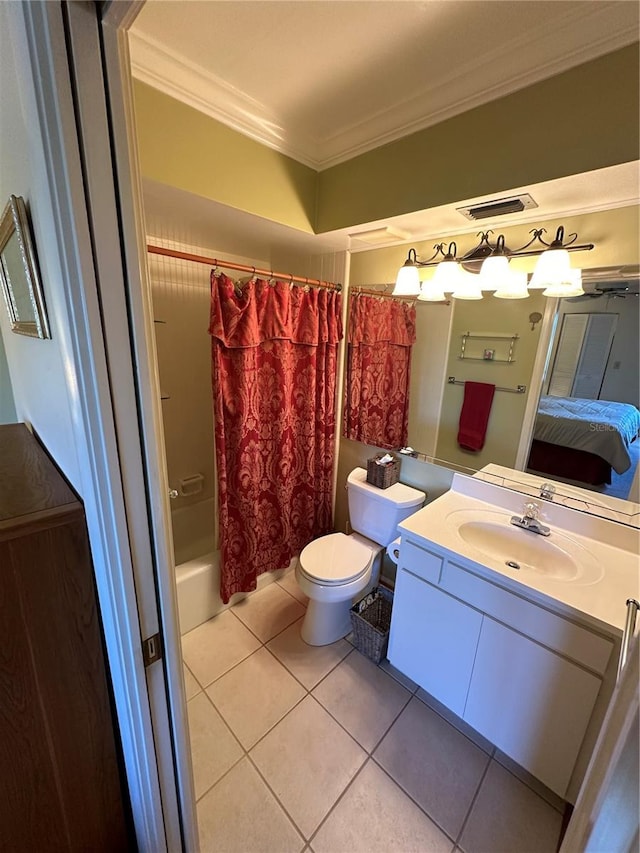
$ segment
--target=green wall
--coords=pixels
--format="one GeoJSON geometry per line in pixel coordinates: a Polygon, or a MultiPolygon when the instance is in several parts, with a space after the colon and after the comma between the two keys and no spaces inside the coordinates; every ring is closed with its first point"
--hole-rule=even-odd
{"type": "Polygon", "coordinates": [[[638,159],[640,145],[639,122],[638,43],[451,118],[319,173],[317,232],[323,232],[579,173],[638,159]]]}
{"type": "Polygon", "coordinates": [[[306,232],[313,232],[316,208],[317,172],[231,129],[200,112],[139,81],[134,81],[136,128],[142,176],[306,232]]]}
{"type": "Polygon", "coordinates": [[[364,154],[319,173],[247,137],[139,81],[134,82],[137,134],[143,176],[307,232],[324,232],[609,166],[638,159],[640,148],[640,117],[639,56],[637,43],[364,154]]]}

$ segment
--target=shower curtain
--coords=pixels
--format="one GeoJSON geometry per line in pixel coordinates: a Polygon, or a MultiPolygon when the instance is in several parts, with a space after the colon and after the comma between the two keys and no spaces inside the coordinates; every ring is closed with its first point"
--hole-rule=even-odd
{"type": "Polygon", "coordinates": [[[227,275],[211,273],[210,333],[212,337],[212,374],[222,567],[220,596],[226,604],[234,593],[254,591],[259,573],[284,567],[311,539],[331,531],[336,408],[335,401],[337,350],[342,335],[341,296],[334,290],[297,287],[283,282],[270,283],[259,279],[246,283],[240,296],[227,275]]]}
{"type": "Polygon", "coordinates": [[[405,302],[357,294],[351,298],[349,308],[347,368],[343,422],[343,433],[346,438],[385,448],[393,449],[408,445],[409,390],[411,347],[415,342],[415,307],[405,302]]]}

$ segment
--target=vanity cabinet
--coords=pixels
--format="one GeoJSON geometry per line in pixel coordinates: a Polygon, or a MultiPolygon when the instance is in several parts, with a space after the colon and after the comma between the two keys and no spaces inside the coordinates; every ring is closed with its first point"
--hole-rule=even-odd
{"type": "Polygon", "coordinates": [[[483,621],[463,716],[470,725],[551,789],[564,796],[601,684],[601,679],[541,645],[486,616],[483,621]]]}
{"type": "Polygon", "coordinates": [[[394,628],[390,641],[389,658],[394,665],[439,701],[459,716],[463,714],[482,622],[481,613],[408,572],[400,571],[397,576],[393,610],[394,628]]]}
{"type": "Polygon", "coordinates": [[[497,584],[474,571],[474,565],[435,547],[429,549],[403,536],[397,575],[388,654],[391,663],[560,796],[565,796],[613,649],[614,641],[497,584]]]}

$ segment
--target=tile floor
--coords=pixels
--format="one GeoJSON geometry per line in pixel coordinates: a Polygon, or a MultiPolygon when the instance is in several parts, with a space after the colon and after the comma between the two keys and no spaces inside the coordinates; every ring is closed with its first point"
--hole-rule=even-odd
{"type": "Polygon", "coordinates": [[[298,636],[306,600],[290,574],[182,637],[201,850],[234,853],[411,853],[555,853],[562,825],[561,803],[549,796],[545,798],[514,775],[506,762],[476,733],[456,728],[426,703],[427,696],[385,662],[377,667],[343,639],[329,647],[308,647],[298,636]]]}

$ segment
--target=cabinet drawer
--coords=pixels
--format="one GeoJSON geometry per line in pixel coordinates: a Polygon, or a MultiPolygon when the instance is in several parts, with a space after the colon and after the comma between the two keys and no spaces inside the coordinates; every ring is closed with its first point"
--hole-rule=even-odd
{"type": "Polygon", "coordinates": [[[509,625],[529,637],[600,674],[605,672],[613,647],[613,642],[543,608],[533,604],[454,564],[447,562],[442,571],[441,588],[470,603],[479,610],[509,625]]]}
{"type": "Polygon", "coordinates": [[[415,575],[437,585],[439,583],[443,560],[441,556],[426,549],[410,541],[403,538],[401,544],[400,560],[399,561],[400,568],[403,568],[415,575]]]}

